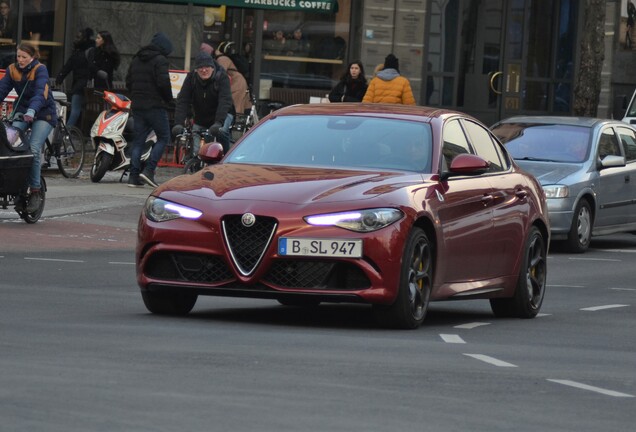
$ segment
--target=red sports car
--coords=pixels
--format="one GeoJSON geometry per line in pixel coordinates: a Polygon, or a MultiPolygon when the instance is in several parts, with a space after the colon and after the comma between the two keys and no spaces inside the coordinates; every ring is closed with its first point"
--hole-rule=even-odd
{"type": "Polygon", "coordinates": [[[325,302],[360,302],[369,304],[382,325],[398,328],[416,328],[423,322],[430,301],[474,298],[489,299],[495,316],[534,317],[540,309],[545,291],[550,230],[544,193],[535,178],[518,169],[501,144],[482,123],[460,112],[413,106],[339,103],[289,106],[271,114],[254,127],[223,157],[219,144],[204,146],[201,157],[212,165],[194,174],[176,177],[157,188],[148,199],[140,218],[136,256],[138,282],[146,308],[156,314],[188,314],[200,295],[272,298],[284,305],[310,306],[325,302]]]}

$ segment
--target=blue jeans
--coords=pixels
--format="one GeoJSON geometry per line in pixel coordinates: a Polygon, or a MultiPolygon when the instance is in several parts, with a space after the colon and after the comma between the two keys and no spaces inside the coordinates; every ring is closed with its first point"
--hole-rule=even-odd
{"type": "MultiPolygon", "coordinates": [[[[48,136],[53,129],[52,125],[46,121],[42,120],[35,120],[31,126],[31,131],[29,139],[30,149],[33,155],[33,163],[31,167],[28,184],[32,189],[40,189],[41,187],[40,179],[41,175],[41,156],[43,146],[48,136]]],[[[26,122],[20,121],[13,121],[11,125],[24,131],[27,129],[28,125],[26,122]]]]}
{"type": "Polygon", "coordinates": [[[169,142],[171,136],[170,125],[167,111],[162,108],[154,108],[145,110],[132,110],[132,114],[134,122],[134,139],[132,145],[130,175],[137,175],[141,173],[141,158],[144,148],[147,135],[154,130],[157,137],[157,141],[153,147],[150,156],[143,171],[154,174],[158,163],[163,155],[166,146],[169,142]]]}
{"type": "Polygon", "coordinates": [[[84,100],[84,96],[81,94],[73,94],[71,97],[71,109],[70,114],[66,123],[67,127],[75,126],[77,123],[81,113],[84,100]]]}

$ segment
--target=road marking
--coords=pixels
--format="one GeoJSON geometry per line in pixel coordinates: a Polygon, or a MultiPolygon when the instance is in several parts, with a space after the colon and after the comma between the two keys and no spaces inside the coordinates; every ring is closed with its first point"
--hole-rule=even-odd
{"type": "Polygon", "coordinates": [[[464,355],[468,356],[487,363],[500,367],[517,367],[516,365],[506,362],[497,359],[489,356],[478,354],[470,354],[464,353],[464,355]]]}
{"type": "Polygon", "coordinates": [[[108,264],[119,265],[135,265],[135,263],[133,262],[108,262],[108,264]]]}
{"type": "Polygon", "coordinates": [[[23,259],[28,260],[40,261],[61,262],[79,263],[83,263],[86,261],[80,260],[60,259],[40,258],[26,257],[23,259]]]}
{"type": "Polygon", "coordinates": [[[548,379],[548,381],[558,383],[564,385],[586,390],[597,392],[608,396],[619,397],[634,397],[633,395],[605,389],[584,384],[573,381],[568,380],[548,379]]]}
{"type": "Polygon", "coordinates": [[[620,304],[613,304],[609,305],[596,306],[592,307],[582,308],[579,310],[588,311],[596,311],[608,309],[624,307],[628,307],[630,305],[620,304]]]}
{"type": "Polygon", "coordinates": [[[632,250],[614,249],[607,249],[605,250],[600,250],[603,252],[607,252],[624,253],[636,253],[636,250],[632,250]]]}
{"type": "Polygon", "coordinates": [[[618,259],[611,259],[591,258],[580,258],[570,257],[567,259],[571,260],[590,261],[603,261],[618,262],[622,262],[622,260],[618,259]]]}
{"type": "Polygon", "coordinates": [[[449,343],[463,344],[467,343],[458,335],[450,334],[440,334],[440,336],[444,342],[449,343]]]}
{"type": "Polygon", "coordinates": [[[585,286],[577,285],[547,285],[548,287],[559,288],[585,288],[585,286]]]}
{"type": "Polygon", "coordinates": [[[550,316],[553,314],[543,313],[539,313],[535,316],[537,317],[541,317],[550,316]]]}
{"type": "Polygon", "coordinates": [[[610,288],[611,290],[626,291],[636,291],[636,288],[610,288]]]}
{"type": "Polygon", "coordinates": [[[476,328],[482,326],[490,325],[490,323],[478,322],[474,322],[472,323],[468,323],[460,325],[454,326],[454,328],[463,329],[471,329],[476,328]]]}

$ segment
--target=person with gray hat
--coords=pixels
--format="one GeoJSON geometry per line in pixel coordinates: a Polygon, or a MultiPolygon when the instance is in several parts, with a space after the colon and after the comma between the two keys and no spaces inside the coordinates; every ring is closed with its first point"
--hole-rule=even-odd
{"type": "MultiPolygon", "coordinates": [[[[229,132],[222,127],[229,113],[233,111],[233,102],[229,78],[225,70],[214,60],[212,56],[204,52],[200,52],[195,59],[195,70],[188,73],[184,81],[182,87],[177,97],[174,118],[175,124],[172,129],[173,137],[183,132],[186,118],[192,111],[194,123],[192,130],[194,134],[207,129],[210,134],[215,136],[222,145],[225,151],[229,150],[229,132]]],[[[193,153],[198,154],[199,140],[195,136],[193,153]]]]}
{"type": "Polygon", "coordinates": [[[131,155],[131,167],[128,186],[133,187],[143,186],[144,182],[150,186],[157,187],[154,176],[157,165],[163,155],[165,147],[170,139],[170,126],[167,107],[173,100],[171,83],[169,73],[169,63],[167,57],[172,51],[172,44],[168,37],[162,32],[158,32],[152,38],[150,44],[141,48],[132,59],[126,78],[126,86],[130,93],[132,113],[134,124],[134,137],[131,155]],[[158,138],[151,152],[150,157],[142,171],[141,159],[146,137],[152,129],[158,138]]]}

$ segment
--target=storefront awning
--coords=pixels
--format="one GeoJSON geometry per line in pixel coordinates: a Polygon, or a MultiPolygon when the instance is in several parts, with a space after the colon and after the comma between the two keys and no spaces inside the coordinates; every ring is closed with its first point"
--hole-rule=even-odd
{"type": "Polygon", "coordinates": [[[314,12],[321,13],[334,13],[338,11],[338,7],[337,0],[132,0],[134,1],[151,3],[180,4],[190,4],[194,6],[207,6],[214,7],[223,6],[243,8],[268,9],[294,11],[314,12]]]}

